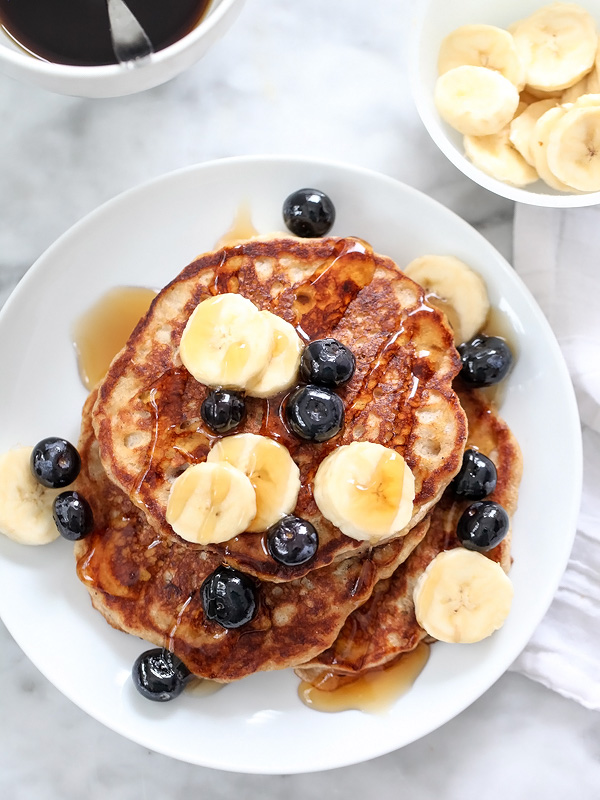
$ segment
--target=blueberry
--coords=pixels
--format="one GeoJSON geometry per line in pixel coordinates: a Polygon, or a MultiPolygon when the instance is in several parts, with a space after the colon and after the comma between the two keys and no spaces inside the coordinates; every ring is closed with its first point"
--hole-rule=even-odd
{"type": "Polygon", "coordinates": [[[60,494],[54,499],[53,508],[53,517],[60,535],[71,541],[77,541],[83,539],[93,531],[94,523],[92,510],[85,498],[75,491],[68,491],[60,494]]]}
{"type": "Polygon", "coordinates": [[[328,233],[335,221],[335,208],[329,197],[321,191],[310,188],[304,188],[294,192],[287,197],[283,205],[283,216],[285,224],[290,231],[297,236],[304,238],[321,237],[328,233]]]}
{"type": "Polygon", "coordinates": [[[224,433],[238,426],[244,417],[245,411],[245,403],[243,397],[236,393],[225,389],[216,389],[209,392],[201,405],[201,415],[207,426],[219,433],[224,433]]]}
{"type": "Polygon", "coordinates": [[[298,436],[303,439],[316,442],[323,442],[333,437],[339,433],[343,425],[344,419],[344,410],[343,403],[339,396],[327,388],[309,384],[296,390],[289,396],[286,406],[286,415],[289,427],[298,436]]]}
{"type": "Polygon", "coordinates": [[[159,702],[174,700],[183,690],[191,674],[185,665],[170,651],[160,648],[145,651],[138,657],[134,663],[132,670],[132,678],[136,689],[147,699],[159,702]]]}
{"type": "Polygon", "coordinates": [[[223,566],[216,569],[204,582],[201,589],[205,618],[214,621],[226,628],[237,628],[249,622],[253,617],[256,610],[256,591],[254,582],[250,577],[227,566],[223,566]]]}
{"type": "Polygon", "coordinates": [[[38,442],[32,450],[31,459],[31,469],[34,476],[42,485],[51,488],[62,488],[67,486],[75,480],[79,473],[81,465],[81,461],[78,451],[71,443],[64,439],[55,437],[49,437],[38,442]]]}
{"type": "Polygon", "coordinates": [[[318,546],[318,535],[313,525],[307,521],[293,515],[289,515],[281,519],[267,530],[266,539],[269,552],[275,560],[287,566],[295,566],[303,564],[310,560],[316,553],[318,546]]]}
{"type": "Polygon", "coordinates": [[[499,504],[493,501],[473,502],[464,512],[460,518],[457,527],[457,537],[465,548],[481,552],[486,552],[497,546],[507,535],[509,528],[509,518],[505,509],[499,504]]]}
{"type": "Polygon", "coordinates": [[[468,342],[459,345],[458,349],[462,362],[461,378],[471,386],[476,387],[488,386],[499,382],[506,376],[512,364],[513,356],[507,344],[504,339],[497,337],[477,336],[468,342]]]}
{"type": "Polygon", "coordinates": [[[333,387],[338,386],[349,381],[355,370],[355,359],[352,353],[345,345],[333,338],[312,341],[305,349],[302,356],[300,366],[301,379],[309,383],[333,387]]]}
{"type": "Polygon", "coordinates": [[[497,472],[494,463],[486,456],[476,450],[468,449],[464,453],[461,469],[453,480],[451,486],[455,496],[472,500],[481,500],[491,493],[495,489],[497,481],[497,472]]]}

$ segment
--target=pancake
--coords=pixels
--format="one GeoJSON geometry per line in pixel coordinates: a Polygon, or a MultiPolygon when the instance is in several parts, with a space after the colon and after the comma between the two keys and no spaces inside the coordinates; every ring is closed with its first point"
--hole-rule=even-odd
{"type": "Polygon", "coordinates": [[[400,452],[415,475],[416,493],[412,519],[399,536],[403,536],[426,515],[460,467],[466,436],[465,416],[451,385],[461,366],[445,316],[425,302],[422,289],[402,273],[390,259],[375,255],[361,240],[328,238],[311,240],[285,239],[250,241],[199,257],[159,294],[102,381],[94,411],[94,425],[103,465],[111,480],[140,508],[151,526],[163,536],[181,542],[166,521],[166,509],[171,483],[191,464],[202,462],[218,437],[204,426],[199,411],[208,389],[194,379],[181,364],[178,349],[182,332],[196,304],[217,293],[237,292],[294,325],[304,340],[333,336],[352,349],[358,366],[352,380],[338,390],[347,413],[344,429],[336,438],[321,444],[303,442],[288,431],[282,419],[286,393],[265,400],[247,397],[247,417],[235,432],[260,433],[284,443],[299,468],[302,486],[294,513],[312,523],[319,533],[319,550],[307,566],[287,567],[275,562],[268,553],[262,533],[247,533],[206,549],[221,561],[264,580],[293,581],[305,573],[367,551],[369,545],[347,537],[320,514],[312,495],[312,480],[321,461],[335,447],[355,440],[377,442],[400,452]]]}
{"type": "Polygon", "coordinates": [[[218,554],[171,536],[164,536],[149,525],[143,514],[116,485],[109,480],[103,468],[91,423],[91,409],[96,398],[93,392],[84,407],[81,438],[78,444],[83,466],[74,488],[88,498],[94,513],[95,529],[89,536],[75,544],[78,576],[89,592],[93,604],[113,627],[172,651],[198,676],[224,682],[234,681],[259,670],[279,669],[303,663],[331,645],[349,614],[367,600],[377,582],[390,575],[425,535],[429,521],[423,520],[403,538],[380,546],[368,552],[313,571],[300,579],[283,583],[257,581],[257,612],[250,622],[238,629],[228,630],[204,618],[200,589],[204,580],[224,562],[218,554]]]}
{"type": "MultiPolygon", "coordinates": [[[[405,562],[399,567],[391,577],[377,584],[369,601],[350,615],[333,646],[296,671],[302,679],[315,683],[332,673],[339,675],[355,675],[384,665],[416,647],[427,635],[416,621],[412,596],[416,582],[432,559],[440,552],[461,546],[455,532],[458,520],[471,501],[457,499],[449,488],[430,515],[430,526],[427,535],[405,562]]],[[[498,475],[496,488],[489,498],[501,504],[512,518],[517,506],[518,490],[522,472],[522,460],[519,446],[506,424],[477,391],[461,390],[459,396],[469,421],[469,435],[467,447],[477,448],[491,459],[496,466],[498,475]]],[[[501,565],[507,573],[511,564],[510,548],[512,535],[510,531],[505,539],[486,555],[501,565]]]]}

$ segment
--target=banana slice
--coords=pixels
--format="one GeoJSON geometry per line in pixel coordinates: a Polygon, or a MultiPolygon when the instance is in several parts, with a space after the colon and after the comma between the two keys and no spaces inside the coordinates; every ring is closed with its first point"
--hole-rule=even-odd
{"type": "Polygon", "coordinates": [[[479,136],[489,135],[497,132],[510,122],[518,106],[519,94],[515,86],[500,73],[483,67],[464,65],[450,70],[439,77],[436,82],[434,100],[441,117],[449,124],[463,134],[479,136]]]}
{"type": "Polygon", "coordinates": [[[480,553],[462,548],[439,553],[430,563],[416,584],[413,595],[416,619],[421,627],[431,636],[438,640],[453,643],[474,643],[486,638],[503,625],[510,611],[513,594],[512,583],[500,566],[480,553]]]}
{"type": "Polygon", "coordinates": [[[349,445],[339,447],[323,460],[318,469],[314,481],[313,491],[315,501],[322,514],[346,535],[360,541],[368,540],[373,544],[399,533],[411,519],[415,494],[414,476],[402,456],[392,449],[370,442],[354,442],[349,445]]]}
{"type": "Polygon", "coordinates": [[[525,160],[521,154],[513,145],[510,139],[510,126],[506,126],[498,133],[483,137],[464,137],[464,146],[466,154],[473,164],[487,174],[503,182],[520,187],[533,183],[539,179],[537,171],[525,160]]]}
{"type": "MultiPolygon", "coordinates": [[[[581,108],[596,107],[600,106],[600,93],[596,93],[594,94],[587,94],[583,95],[576,99],[574,103],[572,104],[572,108],[581,108]]],[[[566,109],[570,111],[570,108],[566,109]]]]}
{"type": "Polygon", "coordinates": [[[600,105],[591,105],[587,107],[574,107],[566,112],[554,125],[549,135],[547,150],[547,161],[549,169],[561,181],[577,190],[589,192],[600,191],[600,105]]]}
{"type": "Polygon", "coordinates": [[[249,480],[256,495],[256,511],[244,530],[251,531],[264,531],[295,508],[300,487],[299,469],[284,446],[267,437],[248,433],[229,436],[222,439],[212,448],[207,457],[207,463],[221,463],[226,462],[242,472],[249,480]]]}
{"type": "Polygon", "coordinates": [[[256,497],[251,483],[244,473],[228,464],[203,462],[189,467],[173,482],[167,504],[166,519],[176,533],[185,540],[200,544],[219,543],[230,539],[247,530],[256,513],[256,497]]]}
{"type": "Polygon", "coordinates": [[[525,69],[518,54],[512,36],[505,30],[491,25],[481,24],[473,24],[460,27],[448,35],[441,44],[438,62],[438,71],[440,75],[459,66],[466,65],[485,67],[500,73],[520,90],[525,84],[525,69]]]}
{"type": "Polygon", "coordinates": [[[49,543],[60,535],[53,519],[53,500],[60,493],[61,489],[50,489],[43,486],[33,477],[30,465],[32,447],[23,447],[14,449],[0,455],[0,532],[17,542],[29,545],[40,545],[49,543]]]}
{"type": "Polygon", "coordinates": [[[524,111],[514,118],[509,127],[509,138],[510,142],[517,150],[523,158],[530,166],[535,167],[534,156],[532,150],[533,133],[537,120],[547,111],[557,105],[557,100],[553,99],[547,99],[534,102],[528,106],[524,111]]]}
{"type": "Polygon", "coordinates": [[[217,386],[233,389],[244,389],[249,382],[265,370],[274,346],[273,330],[266,316],[261,314],[251,301],[237,294],[226,293],[201,301],[190,317],[183,332],[180,345],[180,356],[184,365],[196,380],[210,386],[217,386]]]}
{"type": "Polygon", "coordinates": [[[593,68],[598,44],[595,22],[591,15],[584,9],[574,4],[555,3],[541,8],[529,17],[517,23],[511,29],[516,48],[526,69],[526,84],[534,90],[549,91],[564,89],[574,84],[593,68]]]}
{"type": "Polygon", "coordinates": [[[574,189],[561,181],[556,177],[550,169],[547,158],[548,143],[550,134],[556,124],[566,113],[566,109],[559,106],[547,111],[539,118],[534,127],[533,136],[531,147],[536,169],[541,178],[551,187],[560,191],[573,193],[574,189]]]}
{"type": "Polygon", "coordinates": [[[270,397],[289,388],[296,383],[299,365],[304,346],[292,325],[281,318],[268,311],[261,311],[260,314],[265,316],[271,328],[274,339],[274,344],[270,359],[264,370],[247,384],[246,390],[249,395],[262,398],[270,397]]]}
{"type": "Polygon", "coordinates": [[[424,255],[412,261],[404,270],[407,275],[424,288],[429,302],[445,312],[454,331],[456,344],[460,344],[469,340],[480,331],[487,317],[490,305],[485,284],[481,277],[460,260],[452,256],[424,255]]]}
{"type": "Polygon", "coordinates": [[[573,103],[582,96],[587,95],[600,93],[600,79],[597,65],[591,72],[575,84],[563,91],[561,98],[561,104],[573,103]]]}

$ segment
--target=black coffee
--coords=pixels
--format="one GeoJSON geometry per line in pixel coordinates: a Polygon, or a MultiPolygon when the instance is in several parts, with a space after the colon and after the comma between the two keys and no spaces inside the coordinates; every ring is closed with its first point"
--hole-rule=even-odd
{"type": "MultiPolygon", "coordinates": [[[[116,58],[112,48],[106,0],[0,0],[0,24],[12,39],[33,55],[43,60],[65,64],[89,66],[117,63],[116,58]]],[[[195,27],[207,10],[211,0],[124,0],[146,32],[155,50],[159,50],[175,42],[195,27]]]]}

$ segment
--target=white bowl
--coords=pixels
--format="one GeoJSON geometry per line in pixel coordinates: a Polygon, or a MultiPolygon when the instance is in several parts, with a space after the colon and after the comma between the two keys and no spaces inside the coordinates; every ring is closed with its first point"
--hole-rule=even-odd
{"type": "Polygon", "coordinates": [[[13,78],[25,81],[57,93],[94,98],[122,96],[146,90],[168,81],[192,65],[204,55],[213,43],[219,39],[233,22],[241,10],[244,0],[213,0],[206,16],[192,31],[173,44],[157,52],[134,67],[120,65],[88,66],[75,66],[53,63],[36,58],[23,51],[8,37],[0,25],[0,71],[13,78]]]}
{"type": "MultiPolygon", "coordinates": [[[[550,3],[543,0],[500,0],[483,2],[479,0],[430,0],[420,3],[413,25],[413,48],[410,59],[412,92],[420,116],[431,137],[448,159],[468,177],[488,190],[512,200],[533,205],[562,208],[596,205],[600,203],[600,192],[581,194],[577,193],[569,194],[559,192],[548,186],[541,180],[524,188],[515,187],[489,176],[472,164],[464,154],[463,136],[442,120],[434,105],[434,89],[437,77],[437,60],[441,42],[450,32],[462,25],[482,23],[495,25],[505,28],[510,24],[528,16],[538,9],[550,3]]],[[[600,0],[576,0],[577,4],[589,11],[596,20],[600,30],[600,0]]]]}

